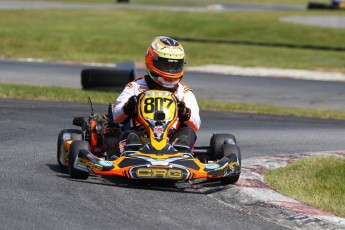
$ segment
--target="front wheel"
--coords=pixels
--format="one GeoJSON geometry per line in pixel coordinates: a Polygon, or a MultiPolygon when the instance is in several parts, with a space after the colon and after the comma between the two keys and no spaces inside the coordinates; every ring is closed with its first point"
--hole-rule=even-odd
{"type": "Polygon", "coordinates": [[[211,154],[210,154],[209,158],[214,161],[222,158],[226,155],[224,155],[223,146],[226,140],[229,144],[237,145],[236,144],[237,142],[235,136],[231,134],[213,134],[210,141],[211,154]]]}
{"type": "Polygon", "coordinates": [[[90,146],[88,142],[87,141],[79,140],[78,141],[74,141],[71,145],[71,147],[69,155],[69,173],[72,178],[79,179],[87,179],[89,175],[89,173],[74,168],[74,163],[77,157],[80,150],[85,150],[90,151],[90,146]]]}
{"type": "Polygon", "coordinates": [[[238,161],[239,166],[236,167],[239,167],[239,174],[225,177],[221,178],[221,181],[226,184],[233,184],[237,182],[239,180],[241,168],[241,153],[240,148],[236,145],[231,144],[227,144],[227,141],[225,141],[225,143],[223,146],[223,150],[222,152],[224,156],[232,154],[235,154],[238,161]]]}
{"type": "Polygon", "coordinates": [[[65,129],[61,131],[58,136],[57,147],[57,160],[59,165],[65,168],[66,166],[66,157],[67,151],[65,147],[64,142],[68,140],[74,140],[72,141],[78,140],[82,140],[83,138],[83,133],[81,130],[75,129],[65,129]]]}
{"type": "Polygon", "coordinates": [[[225,184],[232,184],[236,183],[239,179],[240,175],[239,174],[237,175],[231,176],[222,178],[221,181],[222,182],[225,184]]]}

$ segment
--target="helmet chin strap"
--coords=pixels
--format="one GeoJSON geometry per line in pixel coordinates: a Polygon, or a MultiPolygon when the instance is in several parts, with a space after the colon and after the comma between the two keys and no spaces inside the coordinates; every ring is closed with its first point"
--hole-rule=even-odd
{"type": "Polygon", "coordinates": [[[179,79],[174,83],[170,84],[170,82],[165,81],[164,78],[158,75],[153,76],[153,74],[150,70],[146,69],[148,74],[151,78],[154,81],[158,84],[161,85],[166,88],[173,88],[181,81],[182,77],[179,79]]]}
{"type": "Polygon", "coordinates": [[[158,82],[154,80],[154,76],[153,78],[149,73],[149,75],[145,75],[145,79],[148,85],[149,89],[166,90],[174,93],[177,89],[178,88],[178,84],[176,84],[171,87],[167,87],[158,83],[158,82]]]}
{"type": "Polygon", "coordinates": [[[167,88],[170,89],[174,88],[174,85],[168,85],[162,84],[163,88],[167,88]]]}
{"type": "Polygon", "coordinates": [[[163,86],[167,88],[174,88],[177,83],[178,85],[179,81],[174,82],[176,83],[170,84],[166,81],[165,82],[164,78],[160,77],[158,77],[160,84],[161,82],[163,86]]]}

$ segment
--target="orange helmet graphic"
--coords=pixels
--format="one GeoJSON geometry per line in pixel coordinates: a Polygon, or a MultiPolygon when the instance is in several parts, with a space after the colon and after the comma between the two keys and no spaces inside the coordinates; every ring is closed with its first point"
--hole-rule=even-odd
{"type": "Polygon", "coordinates": [[[185,53],[183,48],[181,44],[175,40],[171,38],[165,36],[161,36],[155,38],[148,48],[146,53],[145,62],[147,71],[150,77],[156,82],[162,86],[166,88],[172,88],[179,83],[183,76],[184,72],[183,68],[185,63],[185,53]]]}

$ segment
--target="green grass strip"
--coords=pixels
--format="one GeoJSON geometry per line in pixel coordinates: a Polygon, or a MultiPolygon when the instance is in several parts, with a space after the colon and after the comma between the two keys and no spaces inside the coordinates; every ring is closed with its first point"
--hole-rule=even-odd
{"type": "Polygon", "coordinates": [[[54,101],[75,102],[79,102],[86,103],[89,95],[94,103],[103,104],[114,103],[119,94],[112,92],[104,92],[89,90],[74,89],[58,87],[49,87],[14,84],[6,84],[0,83],[0,98],[11,98],[18,99],[37,100],[54,101]]]}
{"type": "Polygon", "coordinates": [[[287,116],[308,117],[313,118],[334,119],[338,119],[342,120],[345,119],[345,112],[339,111],[319,109],[288,107],[277,106],[265,104],[259,104],[238,102],[220,101],[214,101],[199,99],[199,105],[202,110],[227,111],[252,113],[278,115],[287,116]]]}
{"type": "Polygon", "coordinates": [[[312,206],[335,214],[341,217],[345,217],[345,201],[344,197],[345,191],[345,159],[337,158],[331,158],[311,157],[309,158],[301,159],[285,167],[269,171],[265,176],[265,180],[269,186],[290,197],[312,206]]]}
{"type": "MultiPolygon", "coordinates": [[[[143,4],[162,5],[181,6],[179,5],[188,6],[205,6],[213,4],[226,3],[240,3],[240,0],[187,0],[189,1],[183,0],[129,0],[129,5],[143,4]]],[[[264,4],[276,4],[278,5],[282,4],[291,5],[300,5],[307,6],[309,0],[246,0],[245,3],[264,4]]],[[[89,3],[107,3],[109,4],[118,2],[115,0],[42,0],[44,1],[65,2],[72,3],[70,2],[89,3]]],[[[316,2],[320,2],[322,3],[329,4],[329,1],[325,0],[316,0],[316,2]]]]}
{"type": "MultiPolygon", "coordinates": [[[[143,63],[146,50],[153,38],[158,35],[165,35],[175,37],[180,37],[235,41],[240,43],[229,44],[186,42],[181,41],[187,53],[187,66],[194,66],[210,64],[218,64],[244,66],[259,66],[283,68],[323,70],[332,71],[345,71],[345,52],[302,49],[256,45],[243,45],[247,42],[261,44],[265,43],[284,44],[299,46],[331,46],[345,48],[344,41],[345,33],[344,29],[318,27],[282,22],[278,18],[297,15],[302,16],[322,15],[327,16],[335,15],[333,12],[324,11],[298,12],[294,11],[278,12],[205,12],[201,13],[185,12],[156,11],[133,9],[68,10],[64,9],[49,9],[45,10],[0,10],[0,58],[23,58],[27,57],[50,60],[109,63],[130,60],[143,63]]],[[[345,13],[339,11],[340,16],[345,13]]]]}
{"type": "MultiPolygon", "coordinates": [[[[8,84],[0,83],[0,98],[14,98],[18,99],[41,100],[63,101],[68,102],[87,102],[87,97],[90,96],[93,102],[96,103],[103,104],[114,103],[119,94],[115,92],[109,92],[75,89],[56,87],[46,87],[26,85],[8,84]]],[[[311,109],[295,108],[275,106],[263,104],[255,104],[238,102],[220,101],[215,101],[203,99],[198,99],[199,106],[201,110],[224,111],[252,113],[278,115],[293,116],[317,118],[332,119],[345,119],[345,112],[341,111],[333,111],[317,109],[311,109]]]]}

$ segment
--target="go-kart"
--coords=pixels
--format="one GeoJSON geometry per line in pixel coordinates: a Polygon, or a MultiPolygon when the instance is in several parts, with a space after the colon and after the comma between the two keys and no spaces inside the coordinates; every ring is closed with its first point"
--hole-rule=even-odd
{"type": "Polygon", "coordinates": [[[197,146],[191,149],[187,146],[169,142],[169,131],[178,118],[178,101],[172,93],[166,91],[150,90],[139,95],[138,99],[136,120],[144,126],[137,132],[139,139],[135,142],[128,140],[123,149],[119,150],[119,141],[122,134],[133,128],[126,125],[114,123],[112,115],[113,104],[109,104],[108,114],[102,116],[94,113],[91,101],[89,98],[91,113],[89,117],[76,117],[72,120],[74,125],[80,126],[83,130],[71,129],[62,130],[58,136],[57,157],[58,163],[63,167],[68,168],[69,173],[72,178],[85,179],[91,174],[106,176],[119,176],[131,179],[159,179],[180,181],[198,179],[202,178],[219,180],[225,183],[234,183],[238,181],[241,171],[241,153],[234,136],[230,134],[213,134],[210,141],[210,146],[197,146]]]}

